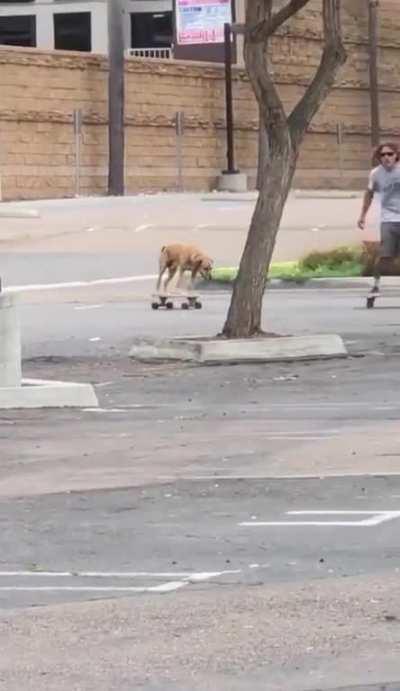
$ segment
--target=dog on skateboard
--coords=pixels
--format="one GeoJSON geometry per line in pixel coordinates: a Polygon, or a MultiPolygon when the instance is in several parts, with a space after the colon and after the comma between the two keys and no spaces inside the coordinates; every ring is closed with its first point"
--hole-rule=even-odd
{"type": "Polygon", "coordinates": [[[163,287],[164,292],[166,292],[169,284],[178,272],[178,278],[177,285],[179,285],[185,271],[191,271],[191,276],[188,290],[192,290],[197,275],[199,274],[206,280],[210,279],[214,261],[198,248],[192,245],[176,244],[170,244],[162,247],[159,260],[159,274],[157,284],[157,291],[160,291],[163,276],[167,270],[168,275],[163,287]]]}

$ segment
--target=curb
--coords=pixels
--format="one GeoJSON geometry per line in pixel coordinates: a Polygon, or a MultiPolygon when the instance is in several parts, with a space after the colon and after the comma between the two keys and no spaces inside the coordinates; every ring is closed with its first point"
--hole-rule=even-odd
{"type": "Polygon", "coordinates": [[[293,190],[292,194],[295,198],[304,199],[347,199],[362,198],[364,193],[359,190],[355,190],[347,191],[337,189],[339,190],[293,190]]]}
{"type": "Polygon", "coordinates": [[[128,356],[133,359],[143,361],[174,361],[191,362],[198,365],[229,365],[243,363],[263,363],[284,361],[315,360],[334,358],[344,358],[348,356],[347,350],[341,337],[336,334],[316,334],[304,336],[289,336],[247,339],[219,339],[207,337],[164,339],[138,339],[132,346],[128,356]]]}
{"type": "MultiPolygon", "coordinates": [[[[309,289],[315,288],[346,289],[354,289],[361,288],[367,290],[372,286],[373,277],[368,277],[314,278],[299,280],[272,279],[267,282],[268,288],[273,289],[309,289]]],[[[233,287],[233,282],[228,282],[213,280],[199,283],[198,288],[203,291],[215,291],[217,290],[231,292],[233,287]]],[[[392,288],[400,288],[400,276],[385,276],[383,279],[387,287],[392,288]]]]}
{"type": "Polygon", "coordinates": [[[17,219],[40,218],[39,211],[34,209],[23,209],[1,208],[0,206],[0,218],[11,219],[17,219]]]}
{"type": "Polygon", "coordinates": [[[90,384],[32,379],[22,379],[22,386],[10,387],[0,387],[0,409],[48,408],[62,408],[66,407],[75,408],[97,408],[99,404],[93,386],[90,384]]]}

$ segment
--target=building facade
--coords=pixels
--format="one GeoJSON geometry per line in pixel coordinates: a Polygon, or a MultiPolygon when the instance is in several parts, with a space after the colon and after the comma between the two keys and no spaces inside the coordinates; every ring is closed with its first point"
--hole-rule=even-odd
{"type": "MultiPolygon", "coordinates": [[[[10,0],[0,3],[0,44],[27,47],[34,47],[47,50],[57,49],[64,50],[72,50],[104,54],[108,53],[107,10],[107,0],[10,0]]],[[[122,0],[121,4],[124,11],[125,49],[163,48],[170,51],[173,40],[172,0],[122,0]]]]}
{"type": "MultiPolygon", "coordinates": [[[[9,45],[50,50],[57,49],[108,54],[107,10],[108,0],[8,0],[4,2],[0,1],[0,45],[9,45]]],[[[185,19],[185,45],[180,46],[174,33],[173,6],[174,0],[119,0],[123,12],[125,49],[132,55],[143,57],[174,57],[218,61],[223,59],[223,50],[221,36],[214,38],[214,44],[194,46],[196,39],[191,40],[189,33],[200,35],[199,22],[195,17],[202,8],[211,19],[216,18],[222,34],[223,21],[231,21],[232,15],[237,15],[234,0],[218,0],[209,3],[209,8],[205,9],[207,2],[198,5],[186,3],[181,0],[176,0],[178,23],[181,16],[185,19]],[[214,48],[219,44],[219,50],[214,48]]],[[[245,0],[238,0],[239,5],[245,0]]]]}

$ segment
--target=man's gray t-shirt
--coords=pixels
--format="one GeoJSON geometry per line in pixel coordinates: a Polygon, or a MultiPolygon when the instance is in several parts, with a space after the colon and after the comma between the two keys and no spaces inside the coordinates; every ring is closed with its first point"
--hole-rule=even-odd
{"type": "Polygon", "coordinates": [[[368,190],[380,194],[381,210],[381,223],[400,223],[400,164],[397,164],[392,170],[388,171],[381,164],[372,170],[369,177],[368,190]]]}

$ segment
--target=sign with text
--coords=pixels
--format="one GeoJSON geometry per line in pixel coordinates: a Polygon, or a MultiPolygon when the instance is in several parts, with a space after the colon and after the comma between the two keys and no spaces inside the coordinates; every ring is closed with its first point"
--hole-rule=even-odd
{"type": "Polygon", "coordinates": [[[180,45],[224,43],[224,24],[232,22],[231,4],[231,0],[176,0],[176,23],[177,43],[180,45]]]}

